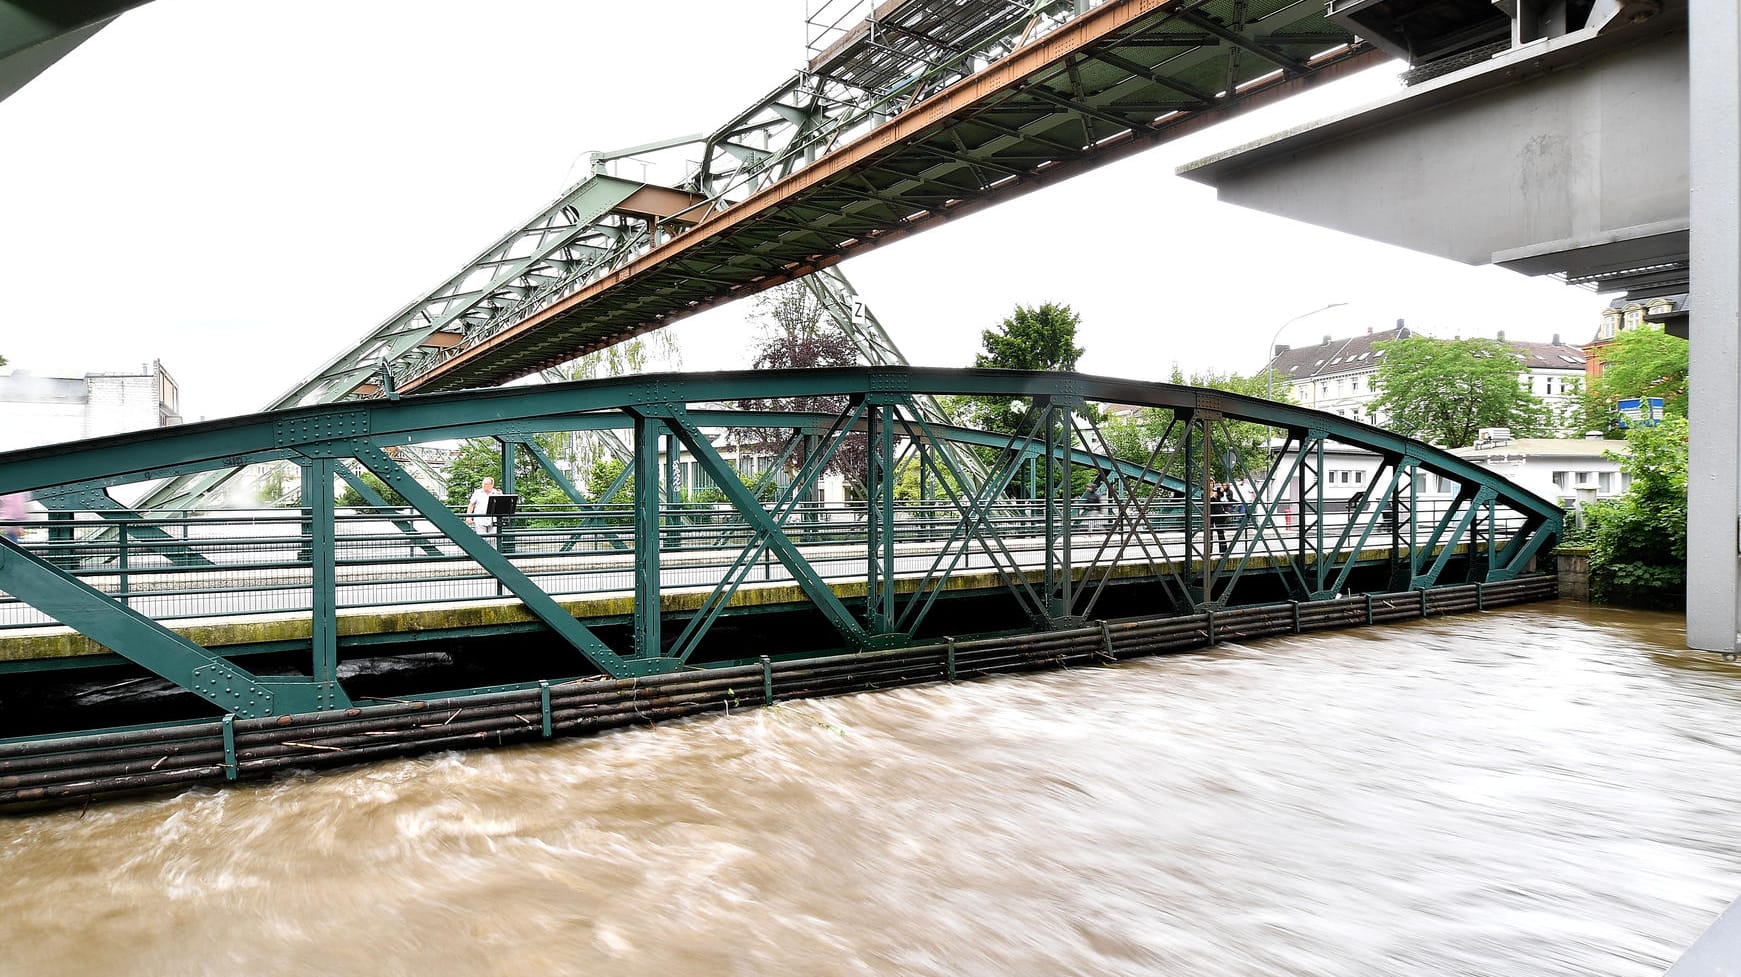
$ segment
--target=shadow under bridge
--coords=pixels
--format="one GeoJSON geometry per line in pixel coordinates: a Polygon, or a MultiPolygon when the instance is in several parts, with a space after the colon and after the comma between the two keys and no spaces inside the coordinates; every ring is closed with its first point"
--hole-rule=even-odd
{"type": "Polygon", "coordinates": [[[790,657],[900,648],[948,635],[1058,632],[1107,618],[1214,613],[1238,604],[1291,604],[1298,630],[1301,605],[1350,593],[1416,593],[1424,615],[1433,589],[1514,580],[1561,531],[1560,509],[1492,473],[1415,440],[1308,409],[1204,389],[1074,374],[903,367],[660,375],[299,408],[0,455],[0,492],[101,502],[0,543],[0,667],[21,671],[131,663],[241,720],[350,707],[342,663],[407,642],[468,633],[541,632],[574,655],[522,687],[590,673],[621,679],[755,658],[716,639],[719,621],[775,612],[794,614],[790,657]],[[487,528],[433,496],[397,459],[408,445],[482,437],[500,441],[505,483],[528,456],[560,491],[560,501],[522,506],[487,528]],[[269,462],[291,462],[302,470],[301,509],[129,512],[106,493],[128,483],[269,462]],[[589,496],[550,455],[548,433],[626,430],[622,473],[589,496]],[[933,424],[913,403],[920,396],[973,398],[1007,418],[1009,434],[933,424]],[[1326,468],[1353,451],[1366,459],[1359,491],[1349,496],[1326,468]],[[820,502],[818,484],[832,470],[859,486],[852,501],[820,502]],[[351,512],[334,508],[336,484],[352,484],[372,505],[351,512]],[[362,474],[371,473],[409,504],[388,507],[362,474]],[[685,501],[680,486],[708,486],[710,502],[685,501]],[[763,461],[747,474],[735,462],[751,452],[763,461]],[[271,670],[250,668],[252,653],[276,662],[271,670]]]}

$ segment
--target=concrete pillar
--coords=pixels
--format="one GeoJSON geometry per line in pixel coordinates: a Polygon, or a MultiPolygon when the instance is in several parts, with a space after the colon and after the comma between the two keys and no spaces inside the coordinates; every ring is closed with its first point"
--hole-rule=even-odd
{"type": "Polygon", "coordinates": [[[1696,2],[1691,5],[1690,72],[1691,321],[1692,369],[1690,378],[1692,430],[1689,481],[1688,643],[1693,648],[1726,652],[1735,651],[1741,624],[1741,461],[1741,200],[1741,17],[1735,3],[1696,2]]]}

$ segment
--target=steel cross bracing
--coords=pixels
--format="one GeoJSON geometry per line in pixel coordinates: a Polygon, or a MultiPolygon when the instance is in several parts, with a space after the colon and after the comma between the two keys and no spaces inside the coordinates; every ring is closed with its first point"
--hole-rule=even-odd
{"type": "Polygon", "coordinates": [[[636,377],[307,407],[0,454],[0,491],[76,496],[148,479],[286,459],[304,469],[303,509],[278,517],[287,533],[263,532],[259,512],[171,522],[122,520],[116,543],[0,540],[0,641],[14,628],[56,623],[241,718],[344,706],[342,615],[407,605],[507,597],[574,654],[573,675],[635,676],[693,665],[719,618],[770,599],[755,588],[783,587],[822,621],[819,648],[875,649],[925,638],[941,598],[961,591],[993,594],[1038,631],[1095,617],[1115,589],[1182,613],[1223,607],[1252,579],[1296,600],[1322,599],[1356,586],[1420,589],[1515,578],[1560,531],[1557,506],[1442,450],[1318,411],[1189,387],[1056,373],[902,368],[859,368],[636,377]],[[627,431],[632,463],[605,497],[632,491],[629,506],[575,505],[488,530],[446,508],[394,459],[401,447],[421,442],[494,435],[509,453],[522,446],[546,464],[531,434],[596,430],[627,431]],[[304,675],[262,676],[191,639],[177,621],[220,614],[226,626],[285,612],[308,616],[304,675]],[[1023,401],[1022,428],[1004,435],[934,424],[917,399],[955,394],[1023,401]],[[658,446],[676,441],[730,499],[722,508],[661,505],[660,492],[632,490],[661,480],[658,446]],[[741,481],[713,442],[723,431],[764,428],[791,479],[768,496],[741,481]],[[1165,418],[1140,457],[1108,458],[1087,403],[1136,404],[1165,418]],[[1357,500],[1331,498],[1320,474],[1328,440],[1375,454],[1381,474],[1357,500]],[[1265,426],[1279,450],[1240,477],[1237,503],[1213,501],[1209,482],[1225,479],[1234,422],[1265,426]],[[865,503],[831,509],[806,503],[818,478],[850,444],[863,445],[865,503]],[[383,516],[333,517],[333,478],[358,486],[366,468],[412,504],[383,516]],[[621,593],[631,626],[626,639],[610,639],[572,609],[578,596],[621,593]],[[839,397],[848,405],[837,414],[721,410],[712,405],[760,397],[839,397]],[[1092,472],[1110,485],[1105,502],[1083,505],[1076,491],[1092,472]],[[985,460],[983,477],[956,462],[970,450],[985,460]],[[179,551],[204,553],[214,568],[177,562],[179,551]],[[913,475],[916,499],[897,488],[913,475]]]}
{"type": "Polygon", "coordinates": [[[1217,119],[1228,110],[1267,100],[1373,60],[1371,50],[1326,21],[1317,0],[1114,0],[1106,3],[912,0],[890,3],[756,103],[705,136],[625,151],[687,155],[686,172],[667,187],[608,174],[611,153],[596,160],[596,171],[428,295],[412,303],[291,392],[278,407],[319,402],[374,387],[370,380],[385,362],[403,389],[439,390],[500,384],[670,322],[703,308],[809,274],[852,254],[1158,143],[1217,119]]]}

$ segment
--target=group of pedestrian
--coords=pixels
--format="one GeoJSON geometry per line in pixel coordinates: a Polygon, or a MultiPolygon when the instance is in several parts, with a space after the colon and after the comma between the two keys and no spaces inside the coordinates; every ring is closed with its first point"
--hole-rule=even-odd
{"type": "Polygon", "coordinates": [[[1217,547],[1226,550],[1226,538],[1230,527],[1236,536],[1239,522],[1244,512],[1244,506],[1230,482],[1214,482],[1209,499],[1210,521],[1217,547]]]}

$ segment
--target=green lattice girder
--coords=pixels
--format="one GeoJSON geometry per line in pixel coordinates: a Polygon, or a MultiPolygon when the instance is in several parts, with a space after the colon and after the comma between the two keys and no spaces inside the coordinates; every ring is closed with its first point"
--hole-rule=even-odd
{"type": "MultiPolygon", "coordinates": [[[[603,425],[636,427],[640,478],[658,481],[652,444],[674,433],[711,474],[757,537],[752,545],[771,549],[850,647],[872,647],[910,635],[912,614],[899,614],[887,579],[878,580],[869,628],[831,591],[781,525],[827,461],[818,454],[770,513],[737,479],[700,429],[760,425],[817,432],[832,452],[851,431],[865,431],[866,410],[876,404],[875,444],[892,454],[896,428],[904,437],[953,438],[1009,449],[995,481],[978,487],[979,497],[962,504],[959,542],[985,521],[1010,476],[1036,449],[1048,484],[1064,485],[1068,464],[1090,465],[1134,478],[1160,479],[1144,466],[1106,459],[1065,447],[1071,435],[1058,419],[1086,400],[1169,409],[1193,431],[1211,418],[1258,422],[1285,431],[1304,457],[1329,438],[1379,454],[1393,475],[1366,522],[1346,524],[1332,552],[1316,545],[1316,591],[1341,587],[1352,564],[1333,565],[1326,560],[1368,539],[1404,468],[1437,474],[1460,483],[1456,505],[1437,522],[1425,550],[1410,547],[1411,584],[1431,587],[1481,514],[1503,507],[1524,520],[1502,547],[1490,534],[1486,553],[1469,557],[1482,576],[1507,580],[1560,529],[1561,512],[1554,504],[1454,455],[1385,431],[1301,407],[1189,387],[1070,374],[904,368],[849,369],[654,376],[311,407],[0,454],[0,492],[56,492],[292,456],[304,464],[316,489],[309,498],[316,590],[312,675],[298,679],[260,678],[222,660],[13,545],[0,560],[0,588],[128,658],[237,714],[267,714],[343,702],[335,680],[331,475],[348,458],[365,464],[597,668],[618,677],[677,667],[682,659],[662,656],[657,622],[637,622],[637,649],[627,657],[612,650],[396,464],[387,452],[398,445],[486,432],[512,440],[525,433],[603,425]],[[1017,438],[933,427],[915,418],[895,418],[916,396],[1033,397],[1044,431],[1017,438]],[[687,409],[750,398],[844,396],[851,406],[839,416],[687,409]]],[[[1047,492],[1044,620],[1053,624],[1072,618],[1075,608],[1069,493],[1047,492]]],[[[656,545],[637,545],[637,614],[658,614],[658,565],[656,545]]],[[[638,537],[651,542],[660,534],[652,492],[637,512],[638,537]]],[[[870,535],[881,574],[891,574],[890,536],[870,535]]],[[[1216,600],[1213,569],[1203,560],[1204,584],[1193,604],[1216,600]]],[[[878,476],[879,499],[888,503],[889,479],[878,476]]],[[[923,585],[908,607],[930,606],[923,585]]],[[[1189,464],[1197,452],[1187,436],[1183,456],[1189,464]]],[[[1195,492],[1185,512],[1205,504],[1195,492]]],[[[892,472],[892,456],[877,471],[892,472]]]]}

